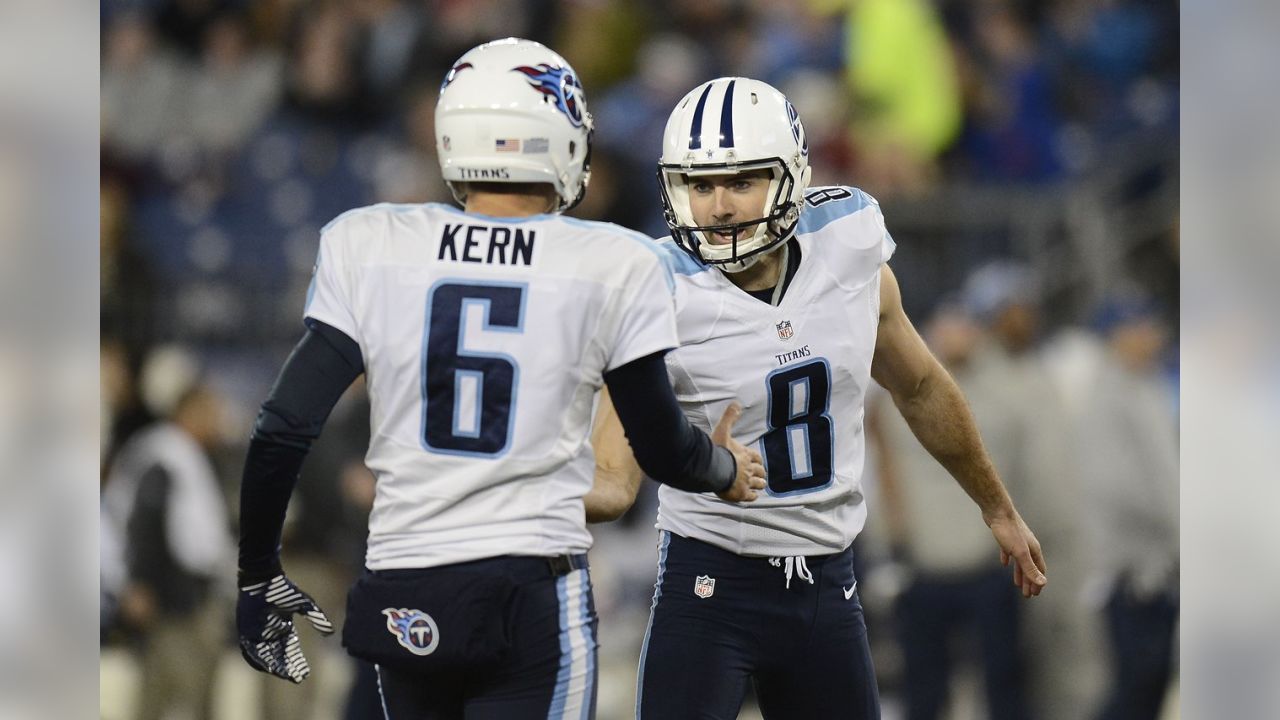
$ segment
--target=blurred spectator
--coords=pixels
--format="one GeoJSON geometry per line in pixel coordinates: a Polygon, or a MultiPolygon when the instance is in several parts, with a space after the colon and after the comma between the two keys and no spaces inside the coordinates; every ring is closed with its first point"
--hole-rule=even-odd
{"type": "Polygon", "coordinates": [[[226,13],[210,21],[202,40],[201,63],[192,81],[186,128],[201,152],[216,159],[231,155],[241,147],[251,134],[274,109],[281,96],[282,60],[276,52],[256,46],[246,16],[240,13],[226,13]]]}
{"type": "Polygon", "coordinates": [[[1176,107],[1167,84],[1177,80],[1178,67],[1176,14],[1169,13],[1164,3],[1147,0],[1054,0],[1046,13],[1042,43],[1054,67],[1057,85],[1074,118],[1100,136],[1111,136],[1136,128],[1176,122],[1176,107]]]}
{"type": "Polygon", "coordinates": [[[666,0],[659,5],[659,27],[663,30],[695,42],[706,54],[712,64],[707,68],[705,76],[696,78],[683,92],[708,79],[729,74],[737,65],[733,62],[746,60],[750,54],[750,47],[742,47],[750,38],[753,8],[739,0],[706,0],[694,3],[677,0],[666,0]]]}
{"type": "Polygon", "coordinates": [[[156,26],[160,33],[173,48],[192,58],[199,57],[209,29],[218,22],[223,12],[234,5],[242,4],[231,0],[170,0],[157,3],[156,26]]]}
{"type": "MultiPolygon", "coordinates": [[[[829,12],[812,2],[776,2],[752,0],[753,19],[747,57],[733,70],[733,74],[758,79],[780,88],[788,84],[795,74],[804,72],[835,76],[843,70],[845,60],[843,27],[831,17],[829,12]]],[[[788,95],[795,106],[806,108],[806,120],[815,114],[814,107],[788,95]]],[[[806,133],[812,134],[806,121],[806,133]]]]}
{"type": "MultiPolygon", "coordinates": [[[[667,235],[655,184],[651,182],[661,150],[662,135],[671,108],[691,88],[704,80],[710,69],[708,56],[704,48],[690,38],[675,34],[660,34],[649,38],[639,50],[636,75],[591,100],[596,127],[595,136],[596,147],[610,156],[605,165],[606,181],[619,189],[619,199],[636,210],[629,219],[616,210],[607,217],[630,221],[629,226],[657,236],[667,235]]],[[[605,205],[595,195],[595,163],[593,159],[593,179],[587,202],[603,211],[605,205]]]]}
{"type": "Polygon", "coordinates": [[[818,5],[847,6],[848,81],[854,104],[854,140],[864,185],[879,195],[919,192],[936,180],[935,158],[954,141],[962,121],[960,92],[954,60],[936,10],[928,0],[819,0],[818,5]]]}
{"type": "Polygon", "coordinates": [[[1080,433],[1089,482],[1090,522],[1098,598],[1105,598],[1105,612],[1113,658],[1110,693],[1099,716],[1101,720],[1155,720],[1170,687],[1176,650],[1174,639],[1178,616],[1179,480],[1177,426],[1168,386],[1161,376],[1159,362],[1167,335],[1150,302],[1139,295],[1110,299],[1098,313],[1096,326],[1106,339],[1108,350],[1098,370],[1090,409],[1080,433]]]}
{"type": "Polygon", "coordinates": [[[649,18],[652,11],[646,4],[613,0],[570,1],[546,4],[562,6],[563,12],[559,13],[553,45],[561,50],[579,73],[583,86],[589,90],[602,89],[643,71],[645,59],[636,55],[648,35],[649,18]]]}
{"type": "Polygon", "coordinates": [[[179,118],[184,116],[182,90],[188,81],[181,64],[164,48],[158,45],[154,29],[146,16],[136,13],[118,15],[106,31],[103,46],[101,90],[101,129],[104,146],[129,163],[143,163],[154,159],[158,147],[168,139],[179,118]]]}
{"type": "MultiPolygon", "coordinates": [[[[980,665],[988,715],[993,720],[1030,719],[1026,703],[1020,647],[1019,594],[999,561],[998,548],[986,528],[952,509],[965,501],[964,492],[919,442],[883,394],[872,409],[870,433],[882,434],[879,479],[894,556],[905,565],[911,580],[898,601],[898,631],[905,660],[905,697],[908,720],[933,720],[954,715],[947,713],[956,663],[980,665]],[[959,641],[971,638],[977,642],[959,647],[959,641]]],[[[1034,476],[1019,448],[1021,413],[989,375],[977,374],[972,362],[983,332],[959,309],[945,308],[933,317],[924,330],[931,349],[959,384],[969,402],[990,457],[1013,497],[1023,497],[1019,484],[1034,476]]]]}
{"type": "Polygon", "coordinates": [[[965,309],[985,327],[986,337],[971,361],[975,381],[999,399],[991,399],[1015,414],[1007,429],[1013,436],[1006,440],[1015,453],[1011,465],[998,468],[1028,523],[1036,527],[1053,580],[1052,587],[1033,603],[1025,604],[1022,616],[1027,655],[1028,699],[1035,717],[1050,720],[1077,718],[1094,697],[1096,679],[1090,668],[1095,666],[1094,646],[1095,624],[1078,596],[1086,576],[1089,559],[1085,550],[1080,499],[1084,484],[1073,454],[1072,428],[1040,345],[1039,281],[1026,266],[1012,261],[995,261],[981,267],[969,276],[962,291],[965,309]]]}
{"type": "Polygon", "coordinates": [[[124,343],[104,332],[100,344],[100,381],[102,433],[102,471],[104,478],[118,449],[138,430],[152,423],[155,419],[143,403],[137,378],[140,360],[124,343]]]}
{"type": "Polygon", "coordinates": [[[399,96],[411,78],[415,49],[421,41],[426,20],[420,3],[411,3],[404,0],[360,0],[352,4],[357,16],[364,26],[364,34],[360,56],[364,83],[379,108],[389,110],[398,109],[399,96]]]}
{"type": "Polygon", "coordinates": [[[133,245],[130,223],[131,210],[128,193],[123,183],[116,179],[104,178],[100,187],[100,244],[99,267],[100,289],[100,325],[103,333],[124,341],[134,347],[141,347],[154,340],[156,309],[154,305],[155,284],[153,278],[149,258],[133,245]]]}
{"type": "Polygon", "coordinates": [[[440,177],[435,144],[435,108],[439,82],[421,84],[407,92],[402,121],[404,142],[389,143],[379,154],[374,171],[374,195],[380,201],[396,203],[453,202],[453,196],[440,177]]]}
{"type": "Polygon", "coordinates": [[[362,125],[370,119],[369,89],[360,73],[356,59],[359,51],[360,29],[352,8],[346,4],[329,0],[314,3],[294,16],[299,24],[291,44],[286,86],[286,96],[290,105],[314,122],[345,127],[362,125]]]}
{"type": "Polygon", "coordinates": [[[122,558],[126,576],[119,598],[119,618],[139,634],[142,683],[136,718],[147,720],[176,716],[210,719],[218,660],[227,644],[227,605],[219,584],[231,576],[233,553],[225,497],[208,455],[220,437],[221,399],[209,388],[196,384],[180,398],[170,418],[138,432],[121,450],[111,468],[103,494],[104,531],[114,533],[118,556],[122,558]]]}
{"type": "Polygon", "coordinates": [[[975,47],[961,47],[958,54],[964,71],[967,121],[961,144],[971,165],[968,169],[975,177],[996,180],[1041,181],[1052,179],[1059,170],[1055,144],[1060,122],[1056,109],[1052,79],[1030,28],[1013,3],[1002,0],[985,0],[970,11],[969,22],[975,47]]]}

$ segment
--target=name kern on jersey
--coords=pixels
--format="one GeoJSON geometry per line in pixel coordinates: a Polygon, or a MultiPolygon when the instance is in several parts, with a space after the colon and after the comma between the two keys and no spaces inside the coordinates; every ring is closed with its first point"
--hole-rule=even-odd
{"type": "Polygon", "coordinates": [[[867,512],[861,485],[864,460],[863,409],[878,328],[880,266],[890,258],[895,248],[875,199],[855,188],[821,187],[809,190],[795,237],[802,261],[779,305],[771,306],[738,289],[721,272],[699,264],[668,239],[659,241],[675,271],[679,348],[667,356],[668,372],[680,403],[692,422],[709,432],[714,422],[735,397],[743,404],[743,415],[733,430],[737,440],[762,452],[769,481],[765,494],[749,506],[726,503],[713,496],[673,492],[661,487],[658,527],[746,556],[814,555],[839,552],[848,546],[864,525],[867,512]]]}
{"type": "Polygon", "coordinates": [[[371,444],[365,461],[377,478],[366,563],[370,569],[423,568],[507,554],[548,555],[585,552],[592,542],[584,523],[582,497],[592,485],[594,461],[588,442],[594,398],[607,370],[676,345],[670,268],[650,239],[616,226],[549,215],[510,219],[467,214],[444,205],[380,205],[346,212],[323,229],[318,262],[304,314],[345,332],[361,345],[371,406],[371,444]]]}

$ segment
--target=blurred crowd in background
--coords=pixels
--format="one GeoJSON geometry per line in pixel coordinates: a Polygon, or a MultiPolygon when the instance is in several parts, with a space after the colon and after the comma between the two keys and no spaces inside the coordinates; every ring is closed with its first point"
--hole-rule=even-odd
{"type": "MultiPolygon", "coordinates": [[[[572,214],[666,235],[654,177],[663,126],[675,102],[699,82],[722,75],[755,76],[780,88],[796,105],[810,138],[814,184],[855,184],[879,199],[899,250],[893,261],[909,314],[968,395],[998,470],[1045,548],[1051,585],[1039,600],[1017,600],[991,539],[962,492],[920,448],[884,397],[868,408],[870,521],[855,548],[887,718],[1155,718],[1175,676],[1178,560],[1178,14],[1171,0],[527,0],[103,0],[101,21],[101,171],[103,718],[161,718],[176,703],[221,707],[224,717],[370,718],[368,680],[336,646],[302,635],[317,676],[299,686],[243,674],[232,641],[235,503],[240,461],[257,406],[302,327],[300,316],[322,225],[347,209],[376,202],[452,202],[436,167],[433,111],[440,80],[455,58],[479,42],[512,35],[540,40],[566,57],[580,73],[596,129],[588,198],[572,214]],[[252,699],[226,694],[238,678],[252,699]]],[[[361,463],[368,436],[368,403],[357,386],[341,402],[303,470],[286,529],[284,567],[340,623],[346,585],[360,566],[373,479],[361,463]]],[[[594,529],[593,573],[602,627],[600,718],[628,717],[655,569],[654,488],[646,488],[631,514],[594,529]]]]}

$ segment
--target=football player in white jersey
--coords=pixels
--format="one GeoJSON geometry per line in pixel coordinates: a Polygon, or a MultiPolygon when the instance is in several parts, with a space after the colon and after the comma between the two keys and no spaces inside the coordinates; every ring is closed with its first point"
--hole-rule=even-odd
{"type": "Polygon", "coordinates": [[[564,59],[537,43],[511,38],[481,45],[461,57],[444,80],[435,115],[441,170],[465,212],[443,205],[377,205],[346,212],[323,229],[314,280],[305,308],[306,334],[289,358],[259,415],[248,452],[241,489],[240,594],[236,617],[243,656],[255,668],[299,683],[309,672],[291,618],[301,613],[323,634],[334,631],[321,609],[286,577],[278,556],[285,511],[302,460],[339,396],[363,372],[371,401],[371,440],[366,462],[377,478],[364,573],[349,594],[343,643],[351,654],[375,664],[387,718],[590,718],[595,713],[596,622],[585,554],[592,541],[585,527],[583,498],[592,486],[594,461],[588,439],[596,393],[605,384],[645,472],[688,491],[713,493],[728,503],[750,502],[764,485],[760,455],[728,437],[740,409],[733,407],[710,437],[684,419],[667,379],[662,356],[676,345],[671,270],[651,240],[619,227],[561,217],[586,191],[592,123],[577,76],[564,59]]]}
{"type": "MultiPolygon", "coordinates": [[[[872,378],[888,389],[913,431],[976,503],[1025,597],[1039,594],[1047,579],[1039,542],[1020,517],[986,454],[965,400],[949,375],[929,352],[903,311],[898,285],[887,263],[894,248],[876,200],[854,187],[809,188],[808,146],[797,111],[780,92],[765,83],[745,78],[720,78],[697,87],[679,102],[666,126],[658,176],[671,237],[661,243],[676,271],[679,348],[666,356],[669,375],[685,414],[704,429],[737,397],[744,405],[736,436],[763,454],[768,481],[764,497],[748,506],[660,489],[658,581],[640,663],[636,715],[642,719],[735,718],[749,681],[753,682],[765,718],[879,718],[879,702],[849,547],[865,523],[863,405],[872,378]]],[[[602,473],[597,495],[626,495],[635,489],[623,444],[607,439],[621,432],[615,425],[598,431],[615,454],[597,460],[615,475],[602,473]]]]}

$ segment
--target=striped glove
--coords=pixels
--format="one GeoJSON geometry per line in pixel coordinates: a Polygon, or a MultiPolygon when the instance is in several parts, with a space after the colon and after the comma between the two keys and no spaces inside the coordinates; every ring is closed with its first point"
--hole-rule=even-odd
{"type": "Polygon", "coordinates": [[[334,632],[333,624],[310,597],[282,574],[277,574],[268,581],[251,584],[240,588],[236,612],[239,643],[243,656],[250,666],[257,670],[300,684],[310,673],[309,666],[301,650],[299,639],[292,618],[296,614],[305,615],[315,629],[326,636],[334,632]]]}

